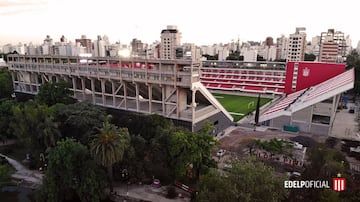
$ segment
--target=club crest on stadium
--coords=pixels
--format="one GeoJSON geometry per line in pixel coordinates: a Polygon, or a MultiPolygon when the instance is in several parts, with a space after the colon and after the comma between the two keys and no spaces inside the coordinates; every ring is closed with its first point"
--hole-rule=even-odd
{"type": "Polygon", "coordinates": [[[308,77],[310,73],[310,69],[306,67],[305,67],[302,72],[302,74],[304,77],[308,77]]]}

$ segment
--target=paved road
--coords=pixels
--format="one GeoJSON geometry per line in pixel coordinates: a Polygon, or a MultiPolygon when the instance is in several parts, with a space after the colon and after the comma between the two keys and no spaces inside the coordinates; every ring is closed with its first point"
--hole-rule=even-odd
{"type": "Polygon", "coordinates": [[[338,138],[352,140],[360,141],[360,134],[358,130],[358,122],[356,118],[358,112],[353,113],[353,114],[348,112],[350,108],[351,107],[355,107],[355,103],[348,103],[348,109],[343,109],[336,113],[336,116],[335,116],[333,128],[330,135],[331,136],[338,138]]]}
{"type": "Polygon", "coordinates": [[[8,162],[15,168],[16,172],[13,174],[12,175],[13,178],[21,181],[21,183],[24,183],[32,188],[34,188],[39,187],[42,183],[43,174],[39,173],[40,172],[30,170],[17,161],[2,154],[0,154],[1,157],[5,157],[8,162]]]}
{"type": "MultiPolygon", "coordinates": [[[[125,184],[123,185],[114,187],[114,191],[118,194],[117,195],[123,196],[127,196],[132,199],[145,201],[160,202],[186,202],[190,201],[190,198],[186,197],[187,198],[182,198],[178,197],[174,199],[169,199],[165,197],[166,191],[166,187],[155,188],[150,185],[129,185],[128,188],[125,184]]],[[[182,190],[177,189],[177,192],[184,193],[182,190]]],[[[119,198],[118,202],[119,201],[123,201],[123,198],[119,198]]]]}

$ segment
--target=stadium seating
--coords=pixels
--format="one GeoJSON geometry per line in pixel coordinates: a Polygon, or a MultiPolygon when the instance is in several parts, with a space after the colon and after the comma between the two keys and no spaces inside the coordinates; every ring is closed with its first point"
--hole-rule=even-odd
{"type": "Polygon", "coordinates": [[[283,80],[285,77],[285,68],[281,69],[277,69],[276,71],[269,70],[255,66],[250,67],[246,66],[241,67],[236,65],[232,65],[225,62],[217,62],[216,68],[209,66],[203,66],[201,70],[202,72],[200,79],[208,88],[213,89],[228,90],[233,90],[242,92],[267,93],[278,95],[284,93],[284,88],[285,84],[283,80]]]}

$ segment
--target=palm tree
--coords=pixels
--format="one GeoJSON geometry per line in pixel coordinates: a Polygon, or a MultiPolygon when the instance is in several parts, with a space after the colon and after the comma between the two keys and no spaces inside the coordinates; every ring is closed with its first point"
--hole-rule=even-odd
{"type": "Polygon", "coordinates": [[[51,147],[55,146],[57,141],[61,136],[60,132],[58,128],[58,123],[56,122],[54,122],[54,118],[51,116],[45,116],[42,123],[41,121],[37,127],[39,134],[38,138],[44,140],[41,140],[45,146],[46,148],[45,147],[46,150],[51,147]]]}
{"type": "Polygon", "coordinates": [[[113,175],[112,168],[113,164],[117,162],[122,160],[125,149],[129,146],[130,142],[130,136],[127,128],[119,128],[113,124],[110,123],[109,120],[112,117],[108,115],[103,123],[102,128],[98,129],[99,133],[95,135],[90,144],[90,151],[96,162],[101,165],[106,167],[108,171],[108,175],[110,192],[113,192],[113,175]]]}

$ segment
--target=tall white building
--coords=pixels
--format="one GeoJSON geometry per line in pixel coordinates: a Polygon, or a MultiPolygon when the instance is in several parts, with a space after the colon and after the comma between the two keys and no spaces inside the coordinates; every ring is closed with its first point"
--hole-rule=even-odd
{"type": "Polygon", "coordinates": [[[36,46],[32,44],[34,43],[30,43],[26,48],[26,53],[29,55],[35,55],[40,54],[39,52],[39,48],[36,46]]]}
{"type": "Polygon", "coordinates": [[[219,48],[218,51],[218,60],[221,61],[225,61],[228,56],[229,56],[230,52],[228,48],[229,47],[221,47],[223,48],[219,48]]]}
{"type": "Polygon", "coordinates": [[[350,54],[353,48],[352,45],[352,41],[349,35],[347,35],[345,41],[346,39],[346,55],[350,54]]]}
{"type": "Polygon", "coordinates": [[[244,57],[244,62],[256,62],[257,60],[258,51],[253,49],[249,49],[251,50],[244,50],[243,49],[242,54],[244,57]]]}
{"type": "Polygon", "coordinates": [[[288,42],[288,38],[283,35],[280,36],[282,37],[277,38],[276,41],[276,59],[286,59],[287,55],[288,42]]]}
{"type": "Polygon", "coordinates": [[[43,44],[40,48],[40,53],[43,55],[48,55],[52,54],[53,39],[48,35],[47,35],[43,42],[43,44]]]}
{"type": "Polygon", "coordinates": [[[200,52],[200,48],[196,47],[196,45],[192,43],[184,43],[183,45],[182,43],[183,55],[184,53],[184,58],[189,59],[196,60],[200,60],[201,57],[200,52]]]}
{"type": "Polygon", "coordinates": [[[161,31],[161,35],[160,54],[160,58],[163,59],[175,59],[176,57],[176,47],[177,49],[180,45],[181,39],[181,33],[177,30],[177,26],[172,25],[168,25],[167,27],[168,28],[161,31]]]}
{"type": "Polygon", "coordinates": [[[21,43],[20,43],[15,47],[15,51],[20,54],[25,54],[25,46],[21,43]]]}
{"type": "Polygon", "coordinates": [[[360,39],[357,44],[356,50],[358,51],[356,52],[360,52],[360,39]]]}
{"type": "Polygon", "coordinates": [[[93,45],[94,45],[93,55],[96,57],[105,57],[106,55],[106,49],[107,43],[106,38],[103,39],[105,39],[104,41],[100,35],[98,35],[97,38],[97,40],[95,40],[93,45]]]}
{"type": "Polygon", "coordinates": [[[276,46],[266,46],[264,51],[265,53],[263,57],[268,61],[274,61],[276,58],[277,49],[276,46]]]}
{"type": "Polygon", "coordinates": [[[306,44],[306,37],[305,28],[296,28],[296,32],[294,34],[290,34],[289,39],[288,47],[287,52],[287,61],[302,61],[304,60],[306,44]]]}
{"type": "Polygon", "coordinates": [[[214,56],[215,54],[215,48],[213,46],[207,45],[208,46],[203,45],[202,47],[201,45],[201,51],[202,55],[209,55],[214,56]]]}

